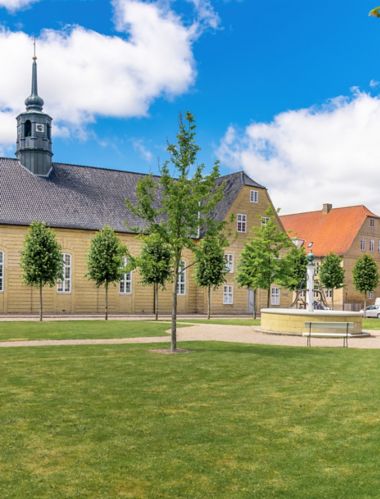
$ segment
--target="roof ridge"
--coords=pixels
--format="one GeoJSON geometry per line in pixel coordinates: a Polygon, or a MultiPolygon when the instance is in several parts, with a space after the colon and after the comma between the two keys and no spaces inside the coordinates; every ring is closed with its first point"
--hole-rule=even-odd
{"type": "MultiPolygon", "coordinates": [[[[331,209],[329,213],[333,211],[341,210],[346,209],[362,208],[373,216],[379,218],[380,218],[380,216],[376,214],[365,205],[363,204],[360,204],[356,205],[342,206],[336,207],[331,209]]],[[[284,217],[295,216],[305,215],[315,213],[323,213],[323,209],[319,210],[314,210],[299,212],[280,215],[280,218],[284,217]]]]}

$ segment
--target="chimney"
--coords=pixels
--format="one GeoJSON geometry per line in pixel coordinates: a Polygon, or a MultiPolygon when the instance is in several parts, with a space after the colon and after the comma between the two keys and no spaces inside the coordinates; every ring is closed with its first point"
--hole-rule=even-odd
{"type": "Polygon", "coordinates": [[[325,204],[323,204],[323,208],[322,210],[323,214],[327,214],[331,211],[333,206],[331,205],[333,204],[327,203],[325,204]]]}

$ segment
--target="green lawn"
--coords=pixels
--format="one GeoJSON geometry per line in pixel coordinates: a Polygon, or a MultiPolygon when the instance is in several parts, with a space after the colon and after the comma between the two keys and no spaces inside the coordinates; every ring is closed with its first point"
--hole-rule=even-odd
{"type": "Polygon", "coordinates": [[[105,321],[90,320],[86,321],[45,321],[41,323],[36,321],[14,322],[0,322],[0,341],[8,340],[37,339],[78,339],[89,338],[94,339],[103,338],[125,338],[157,336],[165,336],[167,331],[170,327],[170,323],[158,323],[146,321],[105,321]]]}
{"type": "Polygon", "coordinates": [[[173,357],[151,353],[149,345],[0,349],[0,497],[9,498],[207,498],[362,498],[379,497],[380,483],[379,465],[380,429],[380,351],[371,350],[266,347],[216,343],[188,343],[192,353],[173,357]]]}

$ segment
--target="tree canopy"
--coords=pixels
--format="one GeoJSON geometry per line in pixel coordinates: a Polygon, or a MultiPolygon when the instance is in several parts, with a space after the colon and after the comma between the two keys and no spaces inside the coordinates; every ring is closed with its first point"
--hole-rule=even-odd
{"type": "Polygon", "coordinates": [[[109,284],[120,281],[121,276],[125,272],[123,259],[126,253],[126,248],[119,239],[112,228],[105,226],[102,230],[98,232],[92,240],[88,257],[88,270],[87,277],[95,282],[97,287],[105,285],[105,319],[108,320],[108,290],[109,284]]]}
{"type": "Polygon", "coordinates": [[[56,239],[54,232],[43,223],[37,221],[32,223],[25,239],[24,246],[21,257],[21,265],[23,272],[23,278],[25,283],[31,286],[40,288],[40,320],[43,320],[43,309],[42,290],[45,285],[54,286],[62,276],[63,268],[63,261],[61,252],[61,248],[56,239]]]}

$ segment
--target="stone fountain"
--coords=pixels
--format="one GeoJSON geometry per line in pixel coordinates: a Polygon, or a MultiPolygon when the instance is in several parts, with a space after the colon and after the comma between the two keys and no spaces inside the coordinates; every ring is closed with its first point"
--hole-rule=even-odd
{"type": "MultiPolygon", "coordinates": [[[[301,335],[305,330],[305,322],[317,322],[321,323],[344,322],[349,322],[353,323],[353,328],[351,332],[356,335],[362,335],[362,320],[363,316],[361,312],[326,310],[315,310],[314,305],[314,281],[315,271],[314,256],[311,251],[307,256],[307,276],[306,299],[306,308],[302,309],[284,308],[267,308],[261,310],[261,330],[265,332],[282,334],[301,335]]],[[[333,329],[329,328],[329,332],[335,332],[333,329]]],[[[336,332],[342,332],[338,328],[336,332]]]]}

